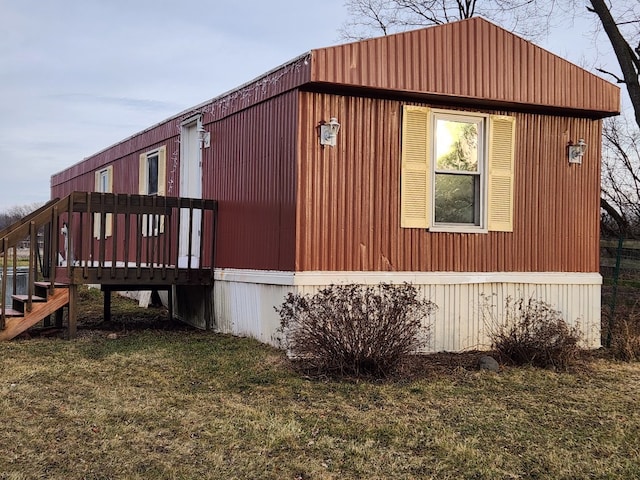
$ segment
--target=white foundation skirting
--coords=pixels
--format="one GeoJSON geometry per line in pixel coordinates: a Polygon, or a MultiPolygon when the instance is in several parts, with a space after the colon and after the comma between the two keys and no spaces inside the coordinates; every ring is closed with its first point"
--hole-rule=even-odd
{"type": "Polygon", "coordinates": [[[418,287],[422,296],[436,303],[438,310],[431,317],[431,341],[427,351],[457,351],[491,348],[487,334],[490,328],[503,320],[506,299],[532,298],[544,301],[563,314],[563,318],[571,325],[578,323],[585,337],[585,346],[591,348],[600,347],[600,290],[602,279],[598,273],[544,272],[506,272],[484,273],[436,272],[293,272],[226,269],[217,269],[215,273],[214,303],[215,307],[215,324],[220,332],[252,337],[277,347],[279,316],[273,307],[280,306],[288,292],[308,293],[312,294],[320,288],[333,284],[358,283],[372,285],[382,282],[391,283],[409,282],[418,287]]]}

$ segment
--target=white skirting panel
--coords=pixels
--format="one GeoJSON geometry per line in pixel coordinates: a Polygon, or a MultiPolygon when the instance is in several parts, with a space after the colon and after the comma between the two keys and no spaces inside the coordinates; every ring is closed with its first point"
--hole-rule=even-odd
{"type": "Polygon", "coordinates": [[[422,296],[436,303],[438,310],[431,318],[431,342],[427,351],[458,351],[490,348],[488,333],[495,323],[504,321],[504,307],[508,298],[527,300],[531,298],[544,301],[563,314],[563,318],[571,325],[578,323],[585,336],[585,346],[591,348],[600,347],[600,298],[601,276],[596,273],[511,273],[507,272],[485,273],[472,273],[370,272],[290,272],[220,269],[215,272],[215,325],[220,332],[253,337],[265,343],[277,345],[279,317],[274,307],[281,305],[287,292],[313,293],[322,287],[332,284],[359,283],[373,285],[381,282],[394,283],[410,282],[419,288],[422,296]]]}
{"type": "Polygon", "coordinates": [[[252,337],[264,343],[278,346],[278,338],[279,316],[274,307],[282,304],[283,300],[292,287],[287,286],[270,284],[222,280],[216,280],[214,287],[214,304],[216,329],[223,333],[229,333],[240,336],[252,337]]]}

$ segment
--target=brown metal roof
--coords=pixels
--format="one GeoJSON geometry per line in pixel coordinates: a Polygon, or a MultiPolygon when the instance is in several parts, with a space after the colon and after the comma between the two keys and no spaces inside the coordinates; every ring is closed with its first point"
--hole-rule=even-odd
{"type": "Polygon", "coordinates": [[[311,82],[315,82],[419,94],[438,97],[455,97],[459,99],[475,99],[488,105],[514,107],[534,106],[538,109],[582,112],[581,116],[597,118],[618,114],[620,110],[620,93],[618,87],[595,75],[481,18],[471,19],[312,51],[311,82]]]}

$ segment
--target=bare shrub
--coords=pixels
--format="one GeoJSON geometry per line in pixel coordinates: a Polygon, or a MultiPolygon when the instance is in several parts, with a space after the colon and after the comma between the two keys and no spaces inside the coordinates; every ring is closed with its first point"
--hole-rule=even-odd
{"type": "Polygon", "coordinates": [[[350,285],[332,285],[322,289],[313,295],[305,295],[289,293],[280,308],[276,308],[281,318],[281,327],[289,353],[320,372],[329,374],[386,376],[396,368],[402,357],[419,349],[429,342],[429,326],[423,321],[437,308],[432,302],[419,299],[417,289],[411,284],[394,285],[382,283],[376,286],[350,285]]]}
{"type": "Polygon", "coordinates": [[[508,297],[505,306],[504,322],[499,323],[494,321],[491,326],[489,335],[492,342],[492,346],[503,360],[516,365],[531,365],[545,368],[552,367],[560,369],[565,369],[575,361],[580,349],[579,344],[582,339],[582,334],[578,326],[570,327],[562,317],[560,312],[552,308],[549,304],[537,299],[515,299],[508,297]]]}

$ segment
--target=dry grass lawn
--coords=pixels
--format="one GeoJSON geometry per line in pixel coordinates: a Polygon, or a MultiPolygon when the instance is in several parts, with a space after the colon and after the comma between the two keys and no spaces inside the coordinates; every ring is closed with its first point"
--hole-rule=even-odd
{"type": "Polygon", "coordinates": [[[204,332],[148,330],[130,331],[110,340],[104,332],[83,335],[74,341],[43,337],[0,344],[0,479],[201,479],[429,479],[507,479],[640,478],[640,363],[626,364],[597,359],[575,372],[563,373],[527,368],[508,368],[497,375],[459,368],[431,368],[425,359],[425,374],[409,380],[382,383],[309,379],[293,371],[280,352],[252,341],[204,332]]]}

